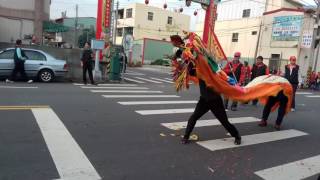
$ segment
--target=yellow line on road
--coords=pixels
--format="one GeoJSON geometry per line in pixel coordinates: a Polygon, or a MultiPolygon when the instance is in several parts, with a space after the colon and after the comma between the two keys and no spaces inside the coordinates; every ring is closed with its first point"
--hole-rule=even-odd
{"type": "Polygon", "coordinates": [[[0,106],[0,110],[28,110],[42,108],[51,108],[48,106],[0,106]]]}

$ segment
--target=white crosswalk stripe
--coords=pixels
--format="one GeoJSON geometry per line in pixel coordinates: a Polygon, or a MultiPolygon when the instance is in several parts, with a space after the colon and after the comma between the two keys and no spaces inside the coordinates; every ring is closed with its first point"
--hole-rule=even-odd
{"type": "Polygon", "coordinates": [[[290,130],[284,130],[280,131],[272,132],[257,134],[242,136],[242,144],[240,145],[234,145],[233,142],[234,138],[227,138],[212,140],[196,142],[200,145],[204,147],[209,150],[214,151],[227,149],[232,148],[239,148],[239,147],[252,145],[282,140],[296,137],[308,135],[307,133],[300,131],[292,129],[290,130]]]}
{"type": "Polygon", "coordinates": [[[160,84],[162,83],[162,82],[148,79],[139,77],[135,77],[136,79],[143,80],[149,82],[160,84]]]}
{"type": "Polygon", "coordinates": [[[118,102],[119,104],[124,105],[153,105],[170,104],[195,104],[198,102],[196,101],[128,101],[126,102],[118,102]]]}
{"type": "Polygon", "coordinates": [[[125,89],[129,90],[127,89],[134,90],[139,90],[137,89],[142,90],[146,90],[150,88],[144,87],[105,87],[89,86],[81,86],[81,88],[86,89],[125,89]]]}
{"type": "Polygon", "coordinates": [[[129,81],[141,84],[145,83],[146,82],[136,80],[134,79],[129,78],[125,77],[124,79],[128,81],[129,81]]]}
{"type": "Polygon", "coordinates": [[[175,83],[174,82],[162,79],[151,77],[151,79],[159,81],[166,82],[171,84],[175,83]]]}
{"type": "Polygon", "coordinates": [[[308,95],[305,97],[312,98],[320,98],[320,95],[308,95]]]}
{"type": "MultiPolygon", "coordinates": [[[[161,125],[169,129],[176,130],[178,130],[186,128],[187,124],[187,121],[183,121],[185,122],[181,122],[165,123],[161,123],[161,125]]],[[[241,117],[239,118],[229,118],[230,123],[236,124],[241,123],[257,122],[261,120],[260,119],[253,117],[241,117]]],[[[195,126],[195,127],[199,127],[214,126],[221,125],[221,123],[216,119],[212,119],[214,120],[198,120],[195,126]]]]}
{"type": "Polygon", "coordinates": [[[312,157],[305,159],[304,159],[286,164],[270,168],[255,172],[255,174],[266,180],[298,180],[307,178],[317,174],[320,173],[320,155],[312,157]]]}
{"type": "Polygon", "coordinates": [[[181,96],[173,95],[102,95],[103,97],[108,98],[178,98],[181,96]]]}
{"type": "Polygon", "coordinates": [[[296,92],[297,95],[312,95],[314,93],[308,92],[296,92]]]}
{"type": "MultiPolygon", "coordinates": [[[[117,86],[115,87],[122,86],[138,86],[135,84],[108,84],[102,83],[104,84],[97,84],[98,87],[99,86],[117,86]]],[[[72,83],[76,86],[85,86],[85,84],[77,83],[72,83]]],[[[92,87],[97,86],[95,85],[90,85],[89,83],[88,87],[94,86],[92,87]]]]}
{"type": "Polygon", "coordinates": [[[154,115],[167,114],[171,114],[186,113],[190,113],[194,111],[194,108],[186,108],[182,109],[169,109],[153,110],[143,110],[135,111],[139,114],[144,115],[154,115]]]}
{"type": "Polygon", "coordinates": [[[24,86],[25,87],[21,86],[0,86],[1,89],[38,89],[38,87],[24,86]]]}
{"type": "Polygon", "coordinates": [[[140,90],[130,90],[132,91],[128,90],[90,90],[91,92],[96,93],[164,93],[161,91],[156,91],[140,90]]]}

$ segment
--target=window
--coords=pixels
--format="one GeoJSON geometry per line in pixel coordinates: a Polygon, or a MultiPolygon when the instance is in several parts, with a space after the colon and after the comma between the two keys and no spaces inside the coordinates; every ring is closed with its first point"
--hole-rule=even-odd
{"type": "Polygon", "coordinates": [[[252,31],[252,35],[257,35],[257,31],[252,31]]]}
{"type": "Polygon", "coordinates": [[[132,8],[128,9],[126,11],[126,18],[132,18],[132,8]]]}
{"type": "Polygon", "coordinates": [[[122,37],[123,33],[123,28],[118,28],[117,31],[117,35],[118,37],[122,37]]]}
{"type": "Polygon", "coordinates": [[[125,34],[128,34],[133,35],[133,27],[126,27],[125,30],[125,34]]]}
{"type": "Polygon", "coordinates": [[[242,17],[245,18],[250,17],[250,9],[245,9],[244,8],[242,17]]]}
{"type": "Polygon", "coordinates": [[[238,39],[239,33],[232,33],[232,42],[238,42],[238,39]]]}
{"type": "Polygon", "coordinates": [[[118,9],[118,19],[123,19],[124,17],[124,9],[120,9],[119,11],[118,9]]]}
{"type": "Polygon", "coordinates": [[[172,25],[173,18],[172,17],[168,17],[167,22],[167,24],[172,25]]]}
{"type": "Polygon", "coordinates": [[[153,13],[152,12],[148,12],[148,20],[153,21],[153,13]]]}
{"type": "Polygon", "coordinates": [[[35,51],[26,50],[25,53],[28,58],[28,60],[32,60],[45,61],[46,59],[46,58],[42,53],[35,51]]]}
{"type": "Polygon", "coordinates": [[[0,59],[13,59],[14,57],[14,50],[6,50],[8,51],[4,51],[4,52],[0,54],[0,59]]]}

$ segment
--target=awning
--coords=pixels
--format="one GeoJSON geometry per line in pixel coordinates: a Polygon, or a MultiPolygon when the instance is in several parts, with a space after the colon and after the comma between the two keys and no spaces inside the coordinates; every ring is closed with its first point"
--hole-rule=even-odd
{"type": "Polygon", "coordinates": [[[59,24],[52,22],[48,21],[44,21],[43,24],[43,31],[45,32],[52,33],[65,32],[69,31],[69,28],[60,24],[59,24]]]}

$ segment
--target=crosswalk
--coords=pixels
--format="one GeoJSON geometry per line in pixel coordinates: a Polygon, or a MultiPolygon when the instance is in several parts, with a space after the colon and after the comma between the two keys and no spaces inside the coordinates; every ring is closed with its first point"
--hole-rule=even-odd
{"type": "MultiPolygon", "coordinates": [[[[139,115],[150,119],[161,116],[166,115],[166,121],[160,123],[159,125],[168,130],[173,132],[185,129],[187,125],[187,121],[168,122],[168,116],[186,113],[190,114],[194,111],[194,107],[197,102],[195,99],[180,100],[181,97],[175,94],[165,94],[165,92],[157,90],[153,90],[148,87],[140,86],[147,82],[158,81],[162,83],[168,83],[158,79],[150,77],[149,81],[141,77],[134,80],[144,82],[133,85],[129,84],[118,85],[107,84],[96,86],[84,86],[80,84],[74,84],[81,88],[87,90],[92,93],[100,93],[103,98],[109,98],[116,99],[117,103],[125,107],[130,106],[133,111],[139,115]],[[175,105],[174,108],[167,108],[166,105],[175,105]],[[180,108],[179,106],[184,106],[180,108]]],[[[238,149],[255,146],[266,145],[287,140],[295,141],[299,138],[309,136],[308,133],[295,129],[287,129],[283,130],[251,134],[242,132],[242,145],[234,145],[232,137],[228,137],[216,139],[201,140],[195,143],[200,147],[203,148],[211,152],[222,151],[230,149],[238,149]]],[[[312,176],[320,172],[320,155],[312,157],[307,157],[296,162],[270,167],[254,172],[255,175],[263,179],[300,179],[312,176]],[[311,168],[306,170],[306,167],[301,168],[299,163],[307,164],[311,168]],[[295,176],[291,175],[291,172],[296,172],[300,175],[295,176]]],[[[254,123],[255,126],[261,119],[254,117],[238,117],[236,118],[229,118],[230,122],[234,124],[247,124],[254,123]]],[[[200,119],[194,128],[199,128],[217,126],[221,126],[221,123],[216,119],[210,119],[204,120],[200,119]]],[[[310,92],[298,92],[297,95],[302,95],[306,97],[310,96],[314,97],[318,96],[310,92]]]]}

